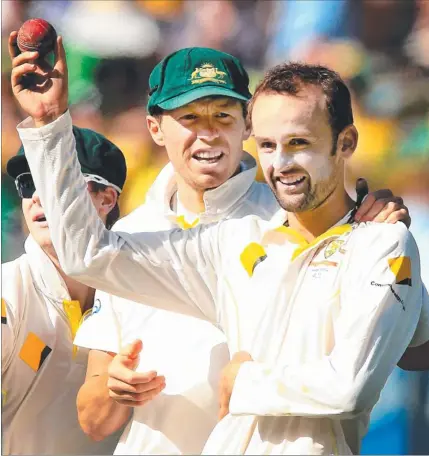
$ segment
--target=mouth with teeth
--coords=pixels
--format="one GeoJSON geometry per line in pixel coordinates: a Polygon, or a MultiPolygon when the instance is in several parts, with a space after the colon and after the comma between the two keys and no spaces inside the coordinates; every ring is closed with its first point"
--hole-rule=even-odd
{"type": "Polygon", "coordinates": [[[217,163],[221,160],[224,155],[224,153],[220,151],[198,151],[192,155],[192,158],[198,161],[199,163],[204,164],[213,164],[217,163]]]}
{"type": "Polygon", "coordinates": [[[38,216],[35,220],[37,222],[46,222],[46,217],[43,215],[38,216]]]}
{"type": "Polygon", "coordinates": [[[276,179],[277,183],[281,185],[288,193],[296,193],[302,191],[307,180],[307,177],[302,175],[291,175],[289,176],[281,176],[276,179]]]}

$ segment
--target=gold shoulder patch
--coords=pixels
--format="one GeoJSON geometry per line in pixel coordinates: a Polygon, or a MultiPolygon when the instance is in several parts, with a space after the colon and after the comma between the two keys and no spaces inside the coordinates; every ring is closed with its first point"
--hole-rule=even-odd
{"type": "Polygon", "coordinates": [[[389,266],[396,278],[396,284],[412,286],[411,271],[411,262],[410,258],[406,256],[399,257],[393,258],[388,259],[389,266]]]}
{"type": "Polygon", "coordinates": [[[265,260],[267,256],[265,250],[262,245],[257,243],[253,242],[248,245],[245,248],[242,252],[240,256],[240,260],[244,268],[250,277],[252,276],[255,268],[259,263],[265,260]]]}
{"type": "Polygon", "coordinates": [[[37,335],[30,331],[20,351],[19,356],[28,366],[36,372],[41,368],[44,362],[52,350],[52,349],[45,344],[37,335]]]}
{"type": "Polygon", "coordinates": [[[1,324],[7,324],[7,317],[6,306],[6,302],[2,297],[1,300],[1,324]]]}

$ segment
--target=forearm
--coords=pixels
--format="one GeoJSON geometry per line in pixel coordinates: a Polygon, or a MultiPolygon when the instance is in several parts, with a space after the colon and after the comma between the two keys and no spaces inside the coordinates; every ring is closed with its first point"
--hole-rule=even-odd
{"type": "Polygon", "coordinates": [[[80,389],[77,398],[78,420],[83,431],[94,440],[99,441],[103,439],[122,428],[128,420],[132,409],[129,407],[119,404],[110,397],[107,383],[108,373],[88,378],[80,389]]]}
{"type": "Polygon", "coordinates": [[[135,301],[156,307],[201,317],[201,311],[211,319],[215,314],[211,297],[205,309],[191,299],[184,284],[190,274],[205,287],[202,277],[192,266],[196,256],[204,254],[197,251],[198,241],[188,242],[189,234],[180,231],[140,233],[133,235],[113,232],[106,229],[93,205],[77,157],[70,116],[68,112],[53,123],[40,128],[33,128],[28,119],[21,124],[18,130],[25,149],[28,163],[51,230],[52,241],[61,266],[66,274],[91,287],[135,301]],[[188,253],[192,250],[195,254],[188,258],[188,253]]]}

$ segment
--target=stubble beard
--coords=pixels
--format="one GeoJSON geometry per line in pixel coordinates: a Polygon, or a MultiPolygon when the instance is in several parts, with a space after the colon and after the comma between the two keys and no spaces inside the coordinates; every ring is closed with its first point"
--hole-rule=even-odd
{"type": "Polygon", "coordinates": [[[279,195],[276,188],[272,182],[271,186],[272,190],[276,199],[279,204],[286,212],[297,213],[307,212],[316,209],[335,191],[337,179],[335,170],[329,178],[314,185],[314,188],[311,184],[311,179],[307,183],[307,189],[302,193],[295,195],[279,195]]]}

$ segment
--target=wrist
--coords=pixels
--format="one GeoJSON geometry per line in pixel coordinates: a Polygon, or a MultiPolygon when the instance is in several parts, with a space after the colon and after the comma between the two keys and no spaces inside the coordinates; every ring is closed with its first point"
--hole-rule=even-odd
{"type": "Polygon", "coordinates": [[[38,118],[33,117],[34,127],[39,128],[45,126],[53,122],[63,115],[66,111],[67,111],[68,107],[67,108],[63,110],[57,109],[53,109],[53,110],[42,117],[38,118]]]}

